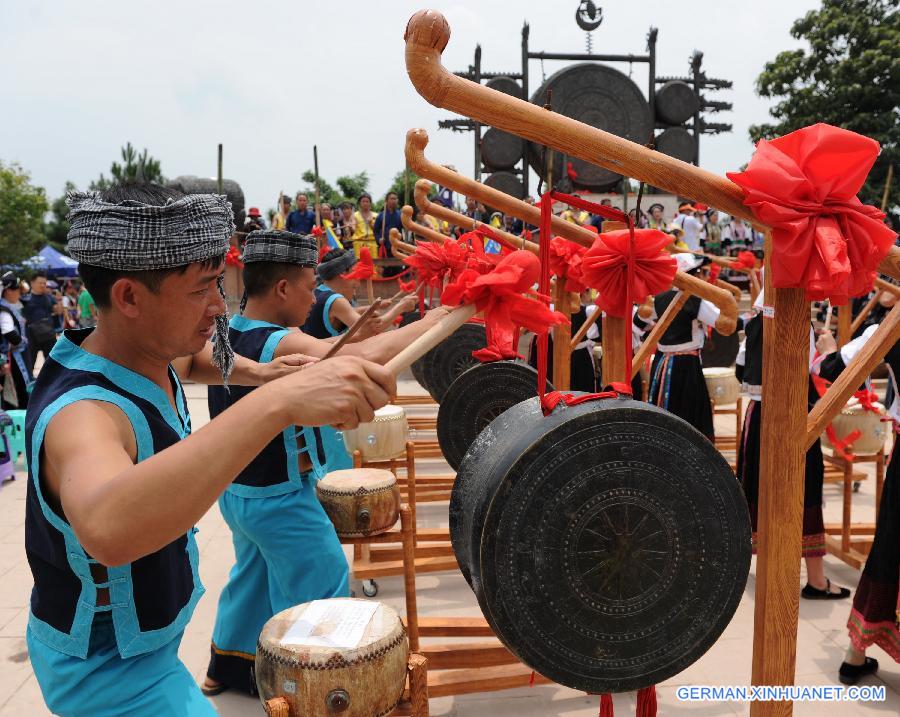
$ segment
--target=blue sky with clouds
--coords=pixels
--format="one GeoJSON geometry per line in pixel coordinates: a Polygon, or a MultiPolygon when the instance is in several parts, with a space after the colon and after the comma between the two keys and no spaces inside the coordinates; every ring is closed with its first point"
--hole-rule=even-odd
{"type": "MultiPolygon", "coordinates": [[[[53,198],[69,179],[82,187],[108,169],[126,140],[150,150],[170,178],[182,174],[215,175],[217,142],[224,143],[225,175],[242,183],[249,205],[273,207],[279,191],[293,192],[302,185],[301,173],[312,166],[312,145],[318,144],[321,175],[332,182],[339,175],[369,170],[373,193],[385,191],[395,173],[402,169],[404,134],[410,127],[425,127],[430,133],[429,158],[472,173],[472,135],[438,131],[436,121],[452,115],[427,104],[410,85],[405,72],[402,34],[409,15],[426,5],[420,2],[341,0],[310,2],[207,0],[8,0],[0,3],[2,111],[0,115],[0,160],[19,162],[53,198]]],[[[769,102],[754,96],[754,81],[765,63],[782,50],[799,46],[789,33],[791,22],[819,4],[814,0],[705,0],[687,1],[620,0],[600,3],[605,21],[593,35],[594,52],[643,53],[648,27],[658,26],[658,75],[686,74],[691,51],[702,49],[707,75],[734,80],[734,89],[710,95],[734,103],[734,110],[710,118],[734,124],[734,132],[701,140],[701,165],[720,174],[739,167],[752,155],[746,127],[766,120],[769,102]]],[[[520,31],[524,21],[531,23],[531,49],[561,52],[583,52],[586,38],[573,19],[578,0],[459,1],[431,3],[447,16],[453,33],[443,61],[451,71],[467,68],[477,43],[482,44],[484,69],[506,71],[520,68],[520,31]]],[[[646,88],[646,65],[633,66],[633,79],[646,88]]],[[[532,91],[542,79],[540,62],[531,63],[532,91]]],[[[545,62],[547,76],[563,65],[545,62]]]]}

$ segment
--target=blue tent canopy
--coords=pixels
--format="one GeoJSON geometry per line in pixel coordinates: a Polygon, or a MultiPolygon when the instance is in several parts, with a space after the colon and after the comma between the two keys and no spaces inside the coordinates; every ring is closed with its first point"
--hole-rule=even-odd
{"type": "Polygon", "coordinates": [[[38,254],[23,262],[23,264],[34,270],[40,270],[44,271],[49,275],[60,277],[72,277],[77,276],[78,262],[70,257],[47,245],[38,252],[38,254]]]}

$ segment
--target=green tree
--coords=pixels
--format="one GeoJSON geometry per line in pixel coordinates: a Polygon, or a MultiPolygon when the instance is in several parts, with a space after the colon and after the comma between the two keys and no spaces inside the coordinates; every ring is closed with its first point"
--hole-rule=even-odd
{"type": "MultiPolygon", "coordinates": [[[[401,206],[405,203],[410,205],[414,205],[414,196],[415,184],[420,178],[417,174],[410,169],[406,168],[395,175],[391,185],[386,193],[393,192],[397,193],[401,206]]],[[[432,184],[432,189],[428,196],[434,196],[437,191],[436,185],[432,184]]]]}
{"type": "Polygon", "coordinates": [[[68,207],[65,194],[76,189],[74,182],[66,181],[64,194],[50,204],[50,218],[43,225],[43,232],[46,242],[61,252],[65,249],[70,224],[67,219],[68,207]]]}
{"type": "Polygon", "coordinates": [[[122,165],[114,160],[110,168],[111,178],[107,179],[102,173],[99,179],[91,183],[90,188],[94,190],[101,190],[115,184],[141,182],[149,182],[162,184],[166,181],[161,170],[160,162],[149,155],[146,147],[139,156],[129,141],[121,150],[122,165]]]}
{"type": "Polygon", "coordinates": [[[32,185],[29,174],[16,163],[7,165],[0,161],[0,255],[4,263],[14,263],[34,255],[41,245],[44,236],[42,231],[44,216],[48,210],[48,202],[43,188],[32,185]]]}
{"type": "MultiPolygon", "coordinates": [[[[346,200],[355,204],[360,196],[367,191],[369,180],[368,174],[365,170],[356,174],[338,177],[336,181],[337,189],[320,176],[318,182],[320,202],[327,203],[335,207],[346,200]]],[[[310,205],[314,204],[315,190],[315,173],[311,170],[306,170],[302,175],[302,179],[309,184],[298,192],[306,194],[310,201],[310,205]]]]}
{"type": "MultiPolygon", "coordinates": [[[[821,8],[809,12],[794,23],[791,29],[792,36],[806,41],[809,48],[780,52],[757,78],[756,89],[759,96],[779,99],[770,112],[776,122],[750,126],[750,136],[754,142],[762,138],[773,138],[812,124],[822,122],[845,128],[875,139],[883,149],[859,195],[863,202],[880,206],[889,165],[893,164],[895,174],[900,168],[898,161],[898,141],[900,134],[900,54],[897,50],[900,45],[900,0],[823,0],[821,8]]],[[[894,180],[887,205],[895,227],[900,219],[900,182],[894,180]]]]}
{"type": "Polygon", "coordinates": [[[363,171],[356,174],[343,176],[337,178],[336,182],[345,198],[354,202],[356,202],[360,196],[368,191],[369,178],[367,171],[363,171]]]}

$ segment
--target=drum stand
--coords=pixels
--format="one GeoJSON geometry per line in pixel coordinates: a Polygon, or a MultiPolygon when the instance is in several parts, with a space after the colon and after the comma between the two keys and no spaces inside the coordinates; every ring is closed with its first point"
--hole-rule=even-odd
{"type": "MultiPolygon", "coordinates": [[[[716,431],[715,438],[715,445],[723,454],[727,451],[735,451],[735,462],[740,448],[742,436],[743,396],[739,396],[733,407],[718,407],[714,399],[710,399],[712,410],[714,415],[735,415],[735,436],[726,435],[721,437],[716,431]]],[[[732,464],[732,468],[735,469],[735,464],[732,464]]]]}
{"type": "MultiPolygon", "coordinates": [[[[403,504],[400,509],[400,531],[395,528],[388,532],[371,536],[341,537],[341,543],[358,545],[395,541],[399,538],[403,545],[404,559],[404,581],[407,622],[410,650],[407,667],[407,685],[400,703],[391,715],[406,715],[410,717],[429,717],[427,667],[427,658],[417,652],[418,644],[418,635],[415,584],[415,562],[412,558],[414,549],[415,535],[415,528],[410,507],[403,504]]],[[[288,703],[283,697],[276,697],[267,701],[264,706],[268,717],[303,717],[300,715],[291,715],[288,703]]]]}
{"type": "Polygon", "coordinates": [[[860,569],[865,563],[874,538],[875,523],[851,523],[852,493],[858,489],[859,483],[858,479],[865,479],[865,474],[853,473],[853,464],[870,462],[875,463],[876,485],[875,518],[877,522],[884,480],[885,456],[883,448],[878,454],[863,456],[853,456],[852,460],[848,460],[837,454],[824,455],[825,462],[842,470],[843,479],[843,511],[841,524],[829,523],[825,525],[827,552],[854,568],[860,569]]]}
{"type": "MultiPolygon", "coordinates": [[[[401,494],[407,503],[411,521],[413,569],[421,573],[454,571],[459,567],[449,541],[449,530],[440,528],[419,530],[416,526],[416,503],[422,500],[448,500],[453,478],[439,476],[431,477],[417,477],[415,470],[415,445],[408,441],[405,456],[385,461],[363,462],[359,451],[353,451],[354,468],[379,468],[391,470],[397,479],[401,494]],[[406,476],[398,475],[398,469],[405,463],[406,476]]],[[[375,536],[344,541],[354,545],[352,575],[363,582],[363,592],[368,597],[376,597],[378,589],[375,578],[404,575],[407,567],[405,547],[400,546],[402,534],[394,531],[375,536]]]]}

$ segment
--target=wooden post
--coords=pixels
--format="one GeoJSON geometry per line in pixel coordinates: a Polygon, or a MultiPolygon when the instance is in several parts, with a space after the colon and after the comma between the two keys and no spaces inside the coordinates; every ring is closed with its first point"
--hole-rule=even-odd
{"type": "Polygon", "coordinates": [[[314,176],[315,184],[314,191],[315,213],[315,222],[316,226],[321,226],[320,209],[320,200],[319,177],[318,160],[317,147],[315,144],[313,148],[314,166],[314,176]]]}
{"type": "Polygon", "coordinates": [[[852,313],[852,305],[848,303],[838,308],[838,320],[837,345],[839,349],[848,343],[851,339],[852,313]]]}
{"type": "Polygon", "coordinates": [[[223,144],[219,142],[217,153],[217,193],[221,195],[223,193],[223,144]]]}
{"type": "MultiPolygon", "coordinates": [[[[604,315],[602,319],[602,382],[605,387],[614,382],[625,383],[631,383],[631,367],[625,365],[625,341],[631,341],[631,315],[629,306],[627,317],[623,318],[604,315]]],[[[624,223],[613,221],[603,221],[601,232],[613,231],[626,228],[624,223]]]]}
{"type": "MultiPolygon", "coordinates": [[[[809,347],[809,305],[803,289],[774,289],[771,285],[771,272],[767,272],[764,315],[762,403],[765,411],[761,434],[758,524],[758,547],[752,676],[752,685],[793,685],[795,673],[802,528],[809,347]]],[[[751,717],[789,717],[792,713],[792,702],[753,702],[750,711],[751,717]]],[[[771,234],[766,232],[767,255],[771,256],[771,234]]]]}
{"type": "Polygon", "coordinates": [[[427,678],[427,659],[419,654],[410,654],[408,664],[409,690],[412,717],[429,717],[428,687],[427,678]]]}
{"type": "MultiPolygon", "coordinates": [[[[569,391],[571,384],[571,324],[556,325],[552,331],[553,341],[553,373],[552,380],[554,388],[561,391],[569,391]]],[[[553,285],[553,300],[555,309],[568,317],[571,316],[570,295],[564,288],[564,280],[557,278],[553,285]]]]}

